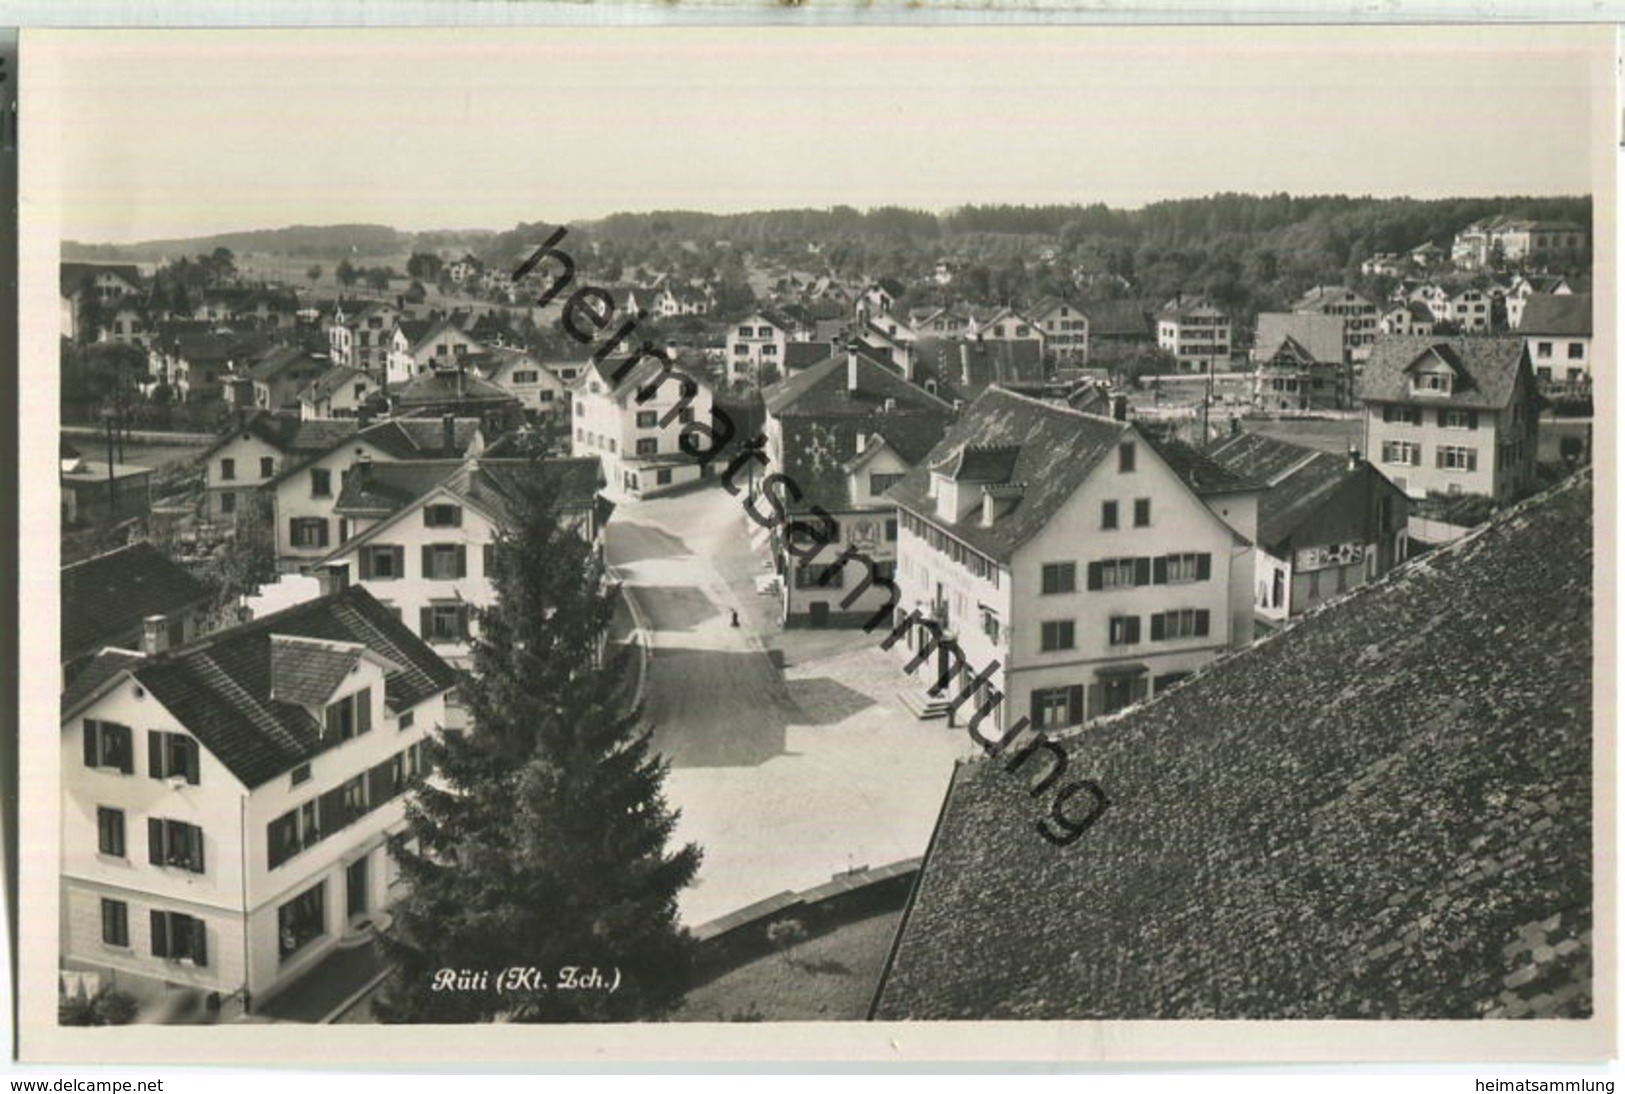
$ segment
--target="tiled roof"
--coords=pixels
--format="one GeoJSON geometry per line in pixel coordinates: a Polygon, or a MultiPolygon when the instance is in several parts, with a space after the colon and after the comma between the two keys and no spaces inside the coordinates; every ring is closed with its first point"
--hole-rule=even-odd
{"type": "Polygon", "coordinates": [[[1288,342],[1316,363],[1341,364],[1343,360],[1345,319],[1340,316],[1301,312],[1288,313],[1260,313],[1257,318],[1257,330],[1253,357],[1255,361],[1267,361],[1275,357],[1288,342]]]}
{"type": "Polygon", "coordinates": [[[1240,474],[1202,451],[1171,436],[1162,436],[1148,430],[1143,435],[1150,446],[1155,449],[1178,477],[1196,494],[1203,497],[1229,493],[1252,492],[1261,489],[1261,484],[1251,477],[1240,474]]]}
{"type": "Polygon", "coordinates": [[[1589,1016],[1592,1011],[1592,487],[1586,471],[1463,538],[1354,591],[1135,710],[1071,737],[1065,779],[1095,779],[1112,803],[1073,846],[1054,847],[1033,830],[1049,805],[1028,795],[1029,772],[1008,773],[1002,761],[974,761],[957,769],[873,1013],[876,1019],[1444,1019],[1589,1016]]]}
{"type": "Polygon", "coordinates": [[[821,363],[777,382],[764,390],[763,395],[768,412],[777,417],[800,415],[864,415],[880,409],[887,398],[893,399],[900,406],[911,406],[949,414],[952,406],[901,377],[889,363],[882,364],[874,355],[880,352],[859,346],[857,350],[858,391],[848,391],[848,351],[830,355],[821,363]]]}
{"type": "Polygon", "coordinates": [[[323,359],[297,345],[276,345],[265,350],[249,365],[247,371],[249,375],[258,380],[270,380],[286,370],[300,364],[323,364],[323,359]]]}
{"type": "Polygon", "coordinates": [[[1556,294],[1534,293],[1527,298],[1519,328],[1522,333],[1529,335],[1546,335],[1580,337],[1589,337],[1592,333],[1592,296],[1588,294],[1556,294]]]}
{"type": "Polygon", "coordinates": [[[1450,338],[1425,335],[1403,336],[1392,335],[1378,338],[1359,378],[1357,392],[1361,400],[1397,402],[1425,401],[1427,405],[1466,407],[1496,410],[1506,407],[1513,397],[1519,375],[1529,367],[1522,337],[1484,337],[1450,338]],[[1427,355],[1449,362],[1457,377],[1449,395],[1411,396],[1408,369],[1427,355]]]}
{"type": "Polygon", "coordinates": [[[1258,432],[1241,432],[1215,441],[1205,449],[1208,456],[1238,474],[1267,486],[1306,461],[1317,450],[1277,439],[1258,432]]]}
{"type": "Polygon", "coordinates": [[[320,708],[360,661],[363,648],[352,643],[327,642],[273,633],[270,642],[271,668],[270,697],[273,701],[320,708]]]}
{"type": "Polygon", "coordinates": [[[479,418],[453,418],[451,446],[447,447],[444,417],[433,418],[394,418],[373,424],[360,432],[354,439],[364,439],[396,459],[448,459],[463,456],[479,435],[481,427],[479,418]]]}
{"type": "Polygon", "coordinates": [[[1140,337],[1150,339],[1155,332],[1150,317],[1152,309],[1149,302],[1141,300],[1093,301],[1081,306],[1080,310],[1089,322],[1089,335],[1091,339],[1109,337],[1129,338],[1140,337]]]}
{"type": "Polygon", "coordinates": [[[391,399],[401,406],[482,403],[495,404],[516,402],[515,397],[508,391],[465,371],[448,369],[426,372],[413,377],[407,384],[391,389],[391,399]]]}
{"type": "Polygon", "coordinates": [[[303,706],[273,698],[273,636],[290,636],[358,645],[398,667],[386,675],[386,700],[394,710],[406,709],[457,685],[457,673],[359,585],[212,634],[196,642],[125,668],[250,790],[276,777],[338,743],[322,734],[322,724],[303,706]]]}
{"type": "Polygon", "coordinates": [[[60,593],[62,615],[61,656],[64,661],[89,651],[108,640],[137,627],[149,615],[166,615],[210,598],[209,588],[149,543],[136,543],[62,568],[60,593]]]}
{"type": "Polygon", "coordinates": [[[198,459],[205,459],[245,434],[258,438],[279,451],[301,456],[324,452],[357,432],[359,427],[356,421],[348,419],[318,419],[302,420],[295,416],[263,410],[253,410],[219,434],[213,444],[199,454],[198,459]]]}
{"type": "Polygon", "coordinates": [[[1243,433],[1215,443],[1207,451],[1213,460],[1239,473],[1251,475],[1269,484],[1258,502],[1258,539],[1271,549],[1285,542],[1352,478],[1376,475],[1378,489],[1385,488],[1399,497],[1403,493],[1364,460],[1351,464],[1349,458],[1253,433],[1243,433]]]}
{"type": "Polygon", "coordinates": [[[1139,434],[1128,424],[1071,410],[996,388],[990,388],[964,411],[933,451],[887,494],[905,509],[946,528],[970,546],[997,560],[1007,562],[1018,547],[1039,532],[1119,441],[1139,434]],[[991,526],[983,526],[976,511],[961,523],[940,520],[928,491],[932,469],[946,473],[965,446],[1017,446],[1021,450],[1010,471],[1010,480],[1028,485],[1023,497],[991,526]]]}
{"type": "Polygon", "coordinates": [[[946,399],[957,398],[969,403],[992,384],[1013,385],[1041,384],[1047,379],[1041,344],[1037,339],[968,339],[928,336],[920,339],[915,345],[918,379],[922,382],[928,377],[937,381],[939,393],[946,399]]]}
{"type": "Polygon", "coordinates": [[[107,264],[72,262],[61,262],[59,275],[61,295],[66,296],[79,292],[89,286],[97,274],[103,272],[114,273],[125,280],[135,289],[140,289],[142,282],[138,267],[132,264],[107,264]]]}
{"type": "Polygon", "coordinates": [[[797,371],[809,368],[831,357],[831,345],[827,342],[792,342],[786,343],[783,364],[787,372],[797,371]]]}
{"type": "Polygon", "coordinates": [[[394,512],[428,493],[462,467],[465,461],[458,459],[404,460],[396,462],[373,461],[361,464],[344,477],[344,484],[335,501],[335,512],[372,514],[394,512]]]}
{"type": "MultiPolygon", "coordinates": [[[[608,390],[611,397],[619,402],[659,375],[664,366],[656,357],[646,356],[640,358],[617,384],[615,374],[626,365],[627,358],[600,361],[595,359],[588,362],[587,372],[595,374],[608,390]]],[[[707,388],[700,371],[687,365],[680,355],[672,363],[670,376],[687,379],[701,388],[707,388]]],[[[586,379],[586,373],[578,381],[586,379]]]]}
{"type": "Polygon", "coordinates": [[[1330,285],[1326,286],[1315,286],[1291,306],[1294,311],[1317,312],[1329,307],[1340,306],[1373,307],[1369,300],[1345,286],[1330,285]]]}
{"type": "Polygon", "coordinates": [[[347,366],[336,366],[329,369],[300,392],[299,397],[301,402],[315,403],[330,396],[339,389],[358,380],[368,380],[366,372],[347,366]]]}
{"type": "Polygon", "coordinates": [[[101,686],[115,677],[124,669],[145,659],[142,653],[113,648],[107,648],[93,655],[72,677],[68,682],[61,699],[62,709],[69,710],[99,690],[101,686]]]}

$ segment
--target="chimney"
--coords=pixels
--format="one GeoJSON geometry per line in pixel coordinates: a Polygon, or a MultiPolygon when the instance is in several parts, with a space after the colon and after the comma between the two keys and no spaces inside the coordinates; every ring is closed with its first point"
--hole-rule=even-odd
{"type": "Polygon", "coordinates": [[[141,652],[152,657],[165,651],[165,616],[158,614],[144,617],[142,623],[141,652]]]}
{"type": "Polygon", "coordinates": [[[848,343],[846,347],[847,357],[847,390],[849,394],[854,394],[859,390],[858,375],[858,344],[855,340],[848,343]]]}
{"type": "Polygon", "coordinates": [[[1115,393],[1110,396],[1111,417],[1116,421],[1127,421],[1128,400],[1126,394],[1115,393]]]}
{"type": "Polygon", "coordinates": [[[455,452],[455,417],[451,414],[446,414],[442,417],[443,437],[443,447],[448,456],[455,452]]]}
{"type": "Polygon", "coordinates": [[[327,596],[340,592],[348,586],[348,564],[337,564],[314,569],[313,574],[318,580],[320,596],[327,596]]]}

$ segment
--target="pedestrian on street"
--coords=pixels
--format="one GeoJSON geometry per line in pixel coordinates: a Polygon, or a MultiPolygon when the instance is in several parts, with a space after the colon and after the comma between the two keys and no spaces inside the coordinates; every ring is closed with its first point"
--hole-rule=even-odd
{"type": "Polygon", "coordinates": [[[731,609],[731,626],[736,628],[740,626],[740,623],[737,609],[731,609]]]}

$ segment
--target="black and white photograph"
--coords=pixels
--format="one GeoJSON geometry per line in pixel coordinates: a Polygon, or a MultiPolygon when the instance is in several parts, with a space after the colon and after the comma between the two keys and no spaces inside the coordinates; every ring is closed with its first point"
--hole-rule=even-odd
{"type": "Polygon", "coordinates": [[[682,1058],[1377,1059],[1517,1055],[1580,1063],[1615,1053],[1613,664],[1616,36],[1612,27],[942,27],[850,29],[506,28],[25,32],[22,41],[23,375],[23,441],[24,657],[22,989],[25,1058],[270,1061],[317,1025],[340,1059],[436,1062],[471,1044],[554,1056],[651,1037],[682,1058]]]}

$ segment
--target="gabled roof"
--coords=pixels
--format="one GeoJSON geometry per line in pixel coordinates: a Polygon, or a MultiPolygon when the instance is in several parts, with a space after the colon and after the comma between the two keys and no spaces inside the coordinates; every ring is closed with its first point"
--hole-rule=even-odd
{"type": "Polygon", "coordinates": [[[764,390],[763,397],[768,413],[777,417],[800,415],[867,415],[877,409],[890,397],[900,406],[906,405],[941,413],[952,413],[951,405],[904,379],[889,362],[883,364],[870,354],[876,352],[860,346],[856,348],[858,391],[848,391],[848,350],[829,355],[821,363],[777,382],[764,390]]]}
{"type": "Polygon", "coordinates": [[[258,381],[270,381],[289,369],[303,364],[325,366],[329,364],[325,354],[314,353],[298,345],[278,345],[269,348],[258,356],[247,368],[248,375],[258,381]]]}
{"type": "Polygon", "coordinates": [[[1368,464],[1360,460],[1351,465],[1349,458],[1254,433],[1242,433],[1213,443],[1206,452],[1214,461],[1241,475],[1249,475],[1268,484],[1258,503],[1258,539],[1264,546],[1273,548],[1289,539],[1304,521],[1310,518],[1351,479],[1372,474],[1397,496],[1404,493],[1368,464]]]}
{"type": "Polygon", "coordinates": [[[999,384],[1007,386],[1043,384],[1047,378],[1041,343],[1036,339],[969,339],[926,336],[915,344],[917,379],[922,383],[928,378],[935,380],[940,394],[946,399],[957,398],[969,403],[990,385],[999,384]],[[970,379],[966,383],[967,366],[970,379]]]}
{"type": "MultiPolygon", "coordinates": [[[[103,677],[104,684],[124,673],[131,675],[244,785],[252,790],[338,744],[306,706],[273,697],[274,668],[273,635],[353,644],[397,666],[386,673],[385,699],[392,709],[405,710],[455,686],[459,677],[436,653],[360,586],[351,587],[209,635],[189,645],[131,664],[103,677]]],[[[72,717],[89,694],[80,693],[64,709],[63,718],[72,717]]]]}
{"type": "Polygon", "coordinates": [[[1079,310],[1088,318],[1090,339],[1111,337],[1128,338],[1137,337],[1152,338],[1154,331],[1150,317],[1151,309],[1147,301],[1139,300],[1090,301],[1079,310]]]}
{"type": "Polygon", "coordinates": [[[391,388],[390,397],[395,405],[404,408],[458,404],[484,404],[497,405],[516,402],[515,396],[505,389],[469,373],[466,369],[448,369],[431,370],[415,376],[405,384],[391,388]]]}
{"type": "Polygon", "coordinates": [[[325,452],[355,434],[359,428],[357,421],[342,419],[316,419],[302,420],[296,417],[264,410],[254,410],[222,432],[213,444],[198,455],[198,460],[205,459],[246,434],[259,439],[281,452],[292,455],[306,456],[325,452]]]}
{"type": "Polygon", "coordinates": [[[293,453],[301,459],[288,462],[269,483],[275,484],[300,473],[311,464],[340,448],[364,441],[395,460],[462,458],[480,435],[481,421],[473,418],[453,418],[452,423],[452,444],[447,448],[445,418],[390,418],[361,428],[350,419],[311,419],[299,424],[316,439],[326,440],[320,447],[308,448],[302,446],[293,453]],[[335,426],[348,425],[348,429],[308,430],[325,423],[335,426]]]}
{"type": "Polygon", "coordinates": [[[1192,492],[1202,497],[1260,491],[1262,485],[1250,476],[1239,474],[1225,465],[1210,458],[1208,454],[1172,436],[1161,436],[1147,429],[1143,434],[1146,441],[1163,459],[1192,492]]]}
{"type": "Polygon", "coordinates": [[[114,274],[126,281],[133,291],[141,289],[142,281],[138,267],[133,264],[109,264],[74,262],[61,262],[59,274],[61,295],[66,296],[76,294],[91,285],[98,274],[103,273],[114,274]]]}
{"type": "Polygon", "coordinates": [[[361,660],[363,648],[355,644],[309,639],[296,636],[273,634],[270,639],[271,669],[270,699],[315,708],[321,708],[361,660]]]}
{"type": "Polygon", "coordinates": [[[1529,369],[1523,338],[1495,337],[1446,338],[1432,335],[1393,336],[1378,338],[1357,382],[1358,395],[1362,400],[1386,402],[1423,402],[1432,405],[1498,410],[1510,404],[1521,372],[1529,369]],[[1449,395],[1412,396],[1409,370],[1423,362],[1436,360],[1446,362],[1457,377],[1449,395]]]}
{"type": "Polygon", "coordinates": [[[338,390],[354,382],[366,381],[370,382],[370,376],[364,371],[347,366],[333,366],[302,390],[298,397],[301,402],[316,403],[330,396],[338,390]]]}
{"type": "Polygon", "coordinates": [[[61,657],[65,662],[139,626],[148,615],[167,615],[208,600],[212,594],[207,586],[148,542],[126,546],[62,568],[60,591],[62,617],[61,632],[61,657]]]}
{"type": "Polygon", "coordinates": [[[1300,312],[1288,313],[1262,313],[1258,315],[1254,354],[1254,360],[1262,362],[1274,358],[1285,347],[1289,352],[1302,351],[1313,363],[1338,364],[1343,363],[1345,319],[1340,316],[1300,312]]]}
{"type": "Polygon", "coordinates": [[[1345,286],[1328,285],[1314,287],[1291,306],[1294,311],[1317,312],[1329,307],[1340,306],[1374,307],[1368,299],[1345,286]]]}
{"type": "Polygon", "coordinates": [[[1589,337],[1592,333],[1592,294],[1557,294],[1535,293],[1527,298],[1519,328],[1523,334],[1580,337],[1589,337]]]}
{"type": "MultiPolygon", "coordinates": [[[[1484,529],[1354,591],[1130,712],[1060,742],[1070,759],[1055,788],[1035,801],[1028,786],[1046,767],[1007,772],[1008,759],[971,761],[957,768],[872,1012],[874,1019],[1462,1019],[1589,1016],[1592,1012],[1593,842],[1592,488],[1589,470],[1492,520],[1484,529]],[[1112,803],[1073,845],[1057,848],[1033,830],[1063,785],[1091,778],[1112,803]]],[[[1087,802],[1073,801],[1064,816],[1082,819],[1087,802]]]]}
{"type": "Polygon", "coordinates": [[[1140,436],[1130,424],[1079,412],[993,387],[970,405],[926,458],[888,492],[889,497],[911,512],[945,527],[970,546],[999,561],[1008,561],[1021,545],[1038,533],[1120,441],[1140,436]],[[983,526],[976,512],[961,523],[940,519],[928,490],[932,471],[947,474],[958,465],[961,450],[969,446],[1018,448],[1019,453],[1009,468],[1008,480],[1027,484],[1025,495],[992,526],[983,526]]]}

